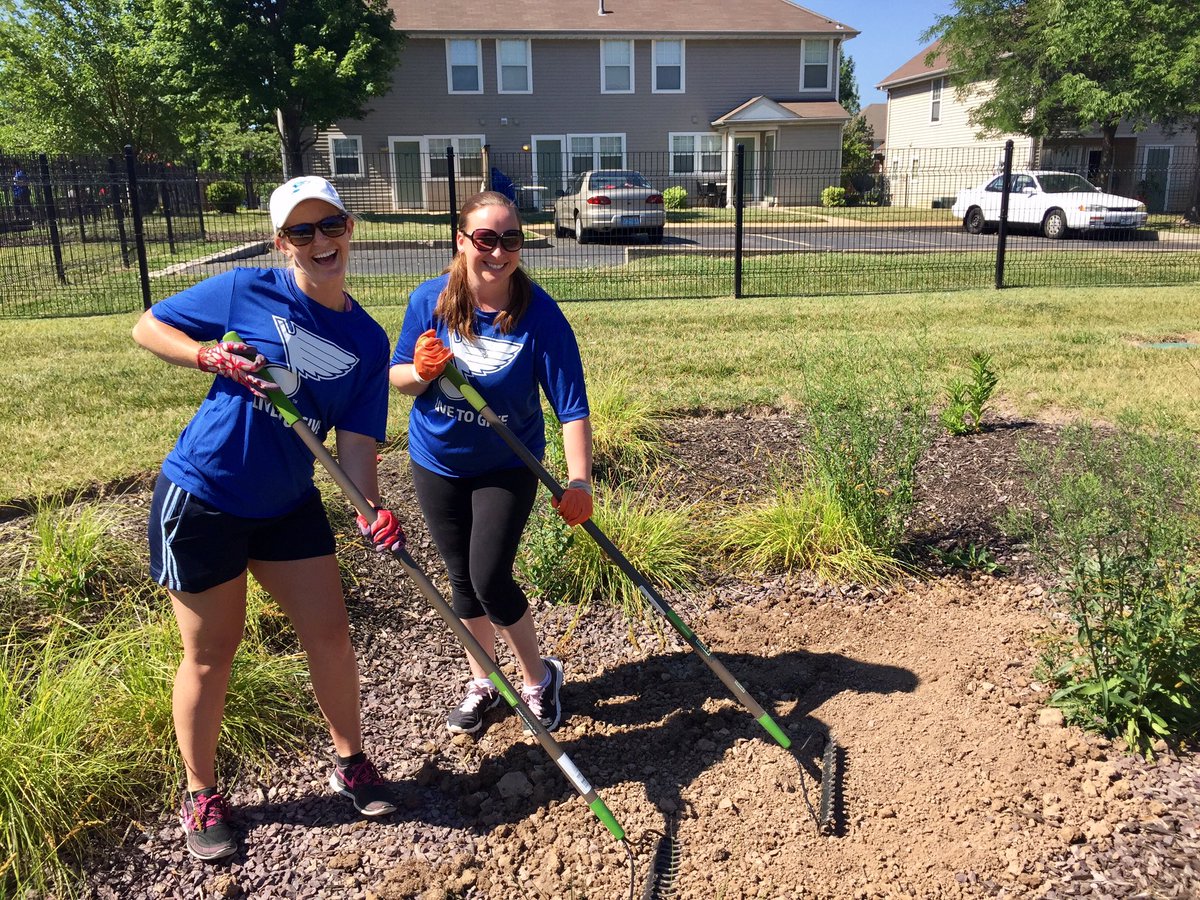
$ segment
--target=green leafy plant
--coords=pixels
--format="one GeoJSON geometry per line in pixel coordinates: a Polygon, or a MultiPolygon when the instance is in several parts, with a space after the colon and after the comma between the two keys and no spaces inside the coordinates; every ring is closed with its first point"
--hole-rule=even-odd
{"type": "Polygon", "coordinates": [[[1076,630],[1070,638],[1055,645],[1045,658],[1045,670],[1056,690],[1050,702],[1064,709],[1072,722],[1123,737],[1129,745],[1147,752],[1158,738],[1194,736],[1200,728],[1200,689],[1195,678],[1200,669],[1200,571],[1195,564],[1200,513],[1200,451],[1192,438],[1125,420],[1108,433],[1083,424],[1068,428],[1055,451],[1027,445],[1024,451],[1032,508],[1010,519],[1012,529],[1024,535],[1047,568],[1062,575],[1058,595],[1076,630]]]}
{"type": "Polygon", "coordinates": [[[946,389],[947,405],[940,414],[941,421],[949,433],[956,436],[980,433],[983,428],[982,419],[987,410],[986,406],[994,392],[999,380],[998,376],[991,367],[991,355],[978,350],[969,359],[969,379],[953,378],[946,389]]]}
{"type": "Polygon", "coordinates": [[[681,186],[676,185],[666,188],[662,193],[664,207],[669,210],[673,210],[686,209],[688,205],[687,200],[688,195],[686,189],[681,186]]]}
{"type": "Polygon", "coordinates": [[[856,527],[829,485],[810,479],[798,487],[780,484],[770,502],[736,508],[714,527],[718,549],[728,554],[735,565],[756,571],[805,568],[826,580],[868,583],[892,580],[903,571],[895,560],[864,543],[856,527]]]}
{"type": "Polygon", "coordinates": [[[903,353],[874,356],[845,347],[823,347],[804,372],[803,401],[810,432],[807,443],[814,475],[832,494],[866,546],[892,556],[899,545],[913,501],[916,465],[932,441],[929,394],[917,368],[903,353]]]}
{"type": "Polygon", "coordinates": [[[1005,569],[986,546],[981,546],[972,542],[965,545],[957,544],[947,549],[931,547],[929,552],[943,564],[950,568],[981,572],[994,575],[1005,573],[1005,569]]]}
{"type": "Polygon", "coordinates": [[[841,207],[847,205],[847,193],[845,188],[840,186],[830,186],[823,189],[821,193],[821,202],[823,207],[841,207]]]}
{"type": "Polygon", "coordinates": [[[225,180],[211,182],[205,189],[206,200],[220,213],[234,213],[245,200],[245,192],[244,187],[236,182],[225,180]]]}
{"type": "MultiPolygon", "coordinates": [[[[644,478],[667,454],[660,410],[643,396],[635,396],[627,380],[619,376],[608,380],[591,392],[590,403],[596,476],[610,481],[618,481],[628,478],[644,478]]],[[[555,435],[555,443],[561,446],[561,433],[555,435]]]]}

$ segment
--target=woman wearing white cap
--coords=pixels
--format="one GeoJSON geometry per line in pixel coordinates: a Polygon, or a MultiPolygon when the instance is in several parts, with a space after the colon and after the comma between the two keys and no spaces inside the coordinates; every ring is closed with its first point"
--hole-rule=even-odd
{"type": "MultiPolygon", "coordinates": [[[[358,672],[334,549],[334,538],[313,479],[312,455],[276,414],[262,392],[272,384],[255,374],[267,364],[287,370],[279,383],[320,439],[334,429],[340,464],[378,508],[376,442],[385,438],[389,349],[387,334],[344,290],[353,221],[333,186],[321,177],[292,178],[272,193],[270,207],[275,246],[291,265],[281,269],[238,268],[206,280],[153,306],[132,329],[135,341],[171,364],[217,374],[205,399],[164,462],[156,484],[148,528],[152,577],[167,588],[182,637],[183,657],[173,684],[173,721],[188,777],[180,811],[188,852],[200,859],[217,859],[237,852],[228,806],[218,788],[215,766],[216,748],[232,661],[243,632],[248,571],[289,617],[306,652],[315,695],[328,724],[336,757],[329,784],[369,817],[395,810],[389,789],[362,749],[358,672]],[[236,331],[245,344],[220,341],[228,331],[236,331]]],[[[391,511],[381,508],[371,529],[360,516],[359,527],[379,551],[403,546],[404,534],[391,511]]]]}

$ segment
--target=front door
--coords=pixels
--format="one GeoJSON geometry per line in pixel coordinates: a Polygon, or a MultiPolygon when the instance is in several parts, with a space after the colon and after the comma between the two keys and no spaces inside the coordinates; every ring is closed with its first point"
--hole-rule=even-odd
{"type": "Polygon", "coordinates": [[[1138,193],[1144,201],[1150,213],[1165,212],[1169,183],[1172,148],[1168,146],[1147,148],[1144,162],[1141,189],[1138,193]]]}
{"type": "Polygon", "coordinates": [[[552,204],[559,192],[565,190],[563,175],[564,171],[564,139],[560,136],[535,136],[533,137],[534,153],[534,178],[536,185],[542,187],[541,202],[546,205],[552,204]]]}
{"type": "Polygon", "coordinates": [[[423,204],[423,196],[421,172],[421,144],[418,138],[391,138],[394,203],[397,208],[421,208],[423,204]]]}
{"type": "Polygon", "coordinates": [[[745,203],[757,202],[761,195],[761,181],[759,169],[758,150],[758,135],[738,135],[734,135],[734,157],[731,169],[731,185],[728,198],[732,201],[736,195],[736,150],[738,146],[745,146],[743,185],[745,203]]]}

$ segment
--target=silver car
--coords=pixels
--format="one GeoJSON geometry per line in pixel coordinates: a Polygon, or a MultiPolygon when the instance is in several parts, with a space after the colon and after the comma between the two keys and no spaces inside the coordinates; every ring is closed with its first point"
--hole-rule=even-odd
{"type": "Polygon", "coordinates": [[[662,193],[654,189],[640,172],[630,170],[606,169],[586,171],[573,177],[567,192],[554,201],[554,221],[556,236],[573,235],[579,243],[587,243],[600,234],[646,234],[650,243],[662,243],[665,215],[662,193]]]}

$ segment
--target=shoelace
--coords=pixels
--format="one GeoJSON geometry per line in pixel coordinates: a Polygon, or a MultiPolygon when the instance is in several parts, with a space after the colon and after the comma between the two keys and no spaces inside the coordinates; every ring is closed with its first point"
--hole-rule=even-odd
{"type": "Polygon", "coordinates": [[[223,796],[218,794],[203,796],[193,796],[192,801],[191,819],[197,831],[203,831],[212,826],[220,824],[228,818],[229,812],[227,804],[223,796]]]}
{"type": "Polygon", "coordinates": [[[522,698],[525,702],[535,714],[540,717],[543,713],[542,704],[548,684],[541,684],[531,687],[522,687],[521,692],[522,698]]]}
{"type": "Polygon", "coordinates": [[[346,785],[352,789],[364,786],[383,784],[383,780],[373,763],[369,760],[365,760],[359,763],[341,769],[341,776],[346,785]]]}
{"type": "Polygon", "coordinates": [[[460,708],[466,712],[473,712],[482,705],[491,701],[493,694],[489,688],[479,684],[472,682],[468,689],[467,694],[460,708]]]}

